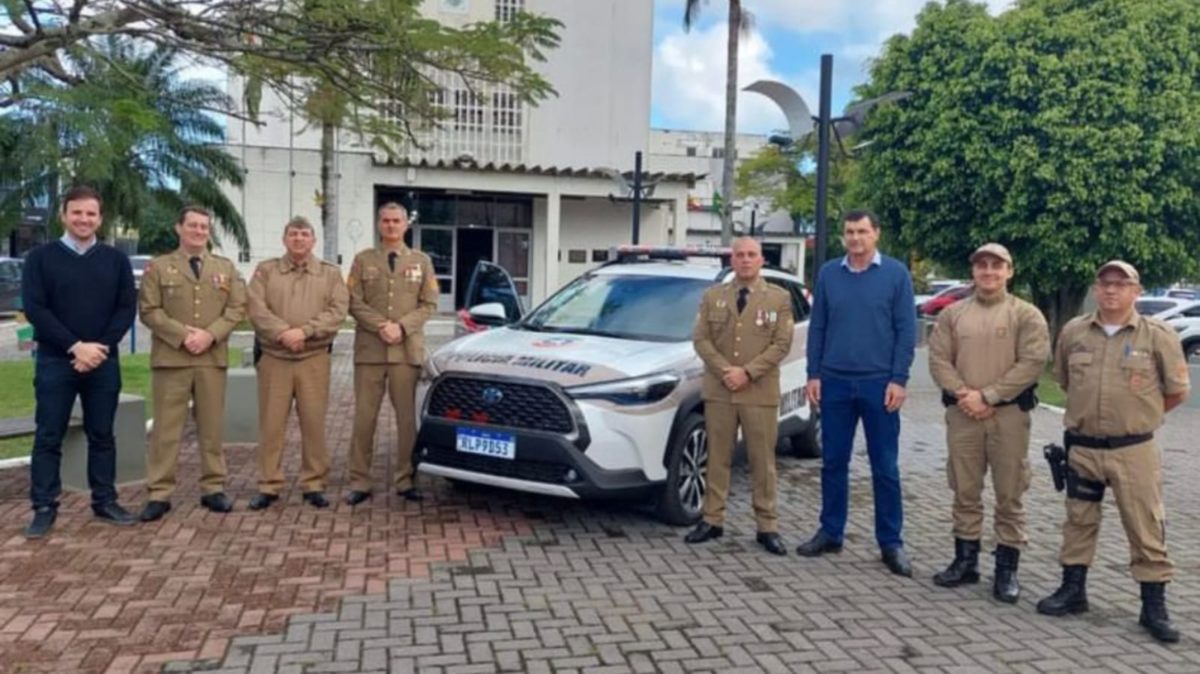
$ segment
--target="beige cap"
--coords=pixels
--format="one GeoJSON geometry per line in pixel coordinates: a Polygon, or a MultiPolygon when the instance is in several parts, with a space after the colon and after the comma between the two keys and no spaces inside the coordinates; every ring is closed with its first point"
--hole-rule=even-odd
{"type": "Polygon", "coordinates": [[[1097,269],[1096,276],[1098,278],[1106,271],[1112,269],[1120,271],[1128,278],[1136,282],[1140,283],[1140,275],[1136,268],[1127,262],[1120,260],[1112,260],[1103,264],[1097,269]]]}
{"type": "Polygon", "coordinates": [[[1011,266],[1013,263],[1012,257],[1006,247],[998,243],[986,243],[975,250],[969,257],[969,261],[973,263],[980,255],[992,255],[1006,262],[1011,266]]]}

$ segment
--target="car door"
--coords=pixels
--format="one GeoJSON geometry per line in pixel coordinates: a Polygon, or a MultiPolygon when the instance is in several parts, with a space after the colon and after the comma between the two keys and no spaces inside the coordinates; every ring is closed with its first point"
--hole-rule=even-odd
{"type": "Polygon", "coordinates": [[[516,322],[521,319],[524,313],[524,308],[514,282],[506,270],[496,264],[481,260],[472,272],[465,297],[465,306],[458,312],[465,323],[472,323],[480,329],[486,329],[516,322]]]}
{"type": "Polygon", "coordinates": [[[802,285],[783,275],[763,271],[764,280],[786,291],[791,299],[794,323],[791,349],[780,368],[780,379],[781,395],[780,418],[799,415],[801,419],[807,420],[806,400],[804,394],[804,389],[807,378],[806,347],[810,310],[802,285]]]}

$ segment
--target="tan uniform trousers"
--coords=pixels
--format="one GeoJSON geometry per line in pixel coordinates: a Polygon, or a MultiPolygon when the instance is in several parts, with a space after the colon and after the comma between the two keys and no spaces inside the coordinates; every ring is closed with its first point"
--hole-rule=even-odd
{"type": "Polygon", "coordinates": [[[325,434],[325,422],[330,386],[330,355],[324,351],[302,360],[286,360],[264,353],[258,365],[258,397],[260,432],[259,451],[259,492],[278,496],[285,483],[282,461],[286,427],[294,399],[301,432],[301,466],[298,480],[303,492],[324,491],[330,460],[325,434]]]}
{"type": "Polygon", "coordinates": [[[707,478],[703,507],[703,520],[714,526],[723,525],[730,480],[731,466],[739,423],[745,440],[752,478],[752,500],[758,531],[764,533],[777,533],[775,448],[778,434],[778,407],[774,405],[745,405],[706,400],[705,413],[708,451],[707,478]]]}
{"type": "Polygon", "coordinates": [[[200,486],[205,495],[223,492],[227,471],[223,448],[223,418],[226,383],[226,369],[221,367],[152,368],[152,392],[154,423],[148,455],[147,480],[150,501],[169,501],[177,485],[176,474],[183,430],[189,413],[188,402],[193,401],[201,466],[200,486]]]}
{"type": "Polygon", "coordinates": [[[394,476],[395,487],[399,492],[411,489],[413,485],[412,454],[416,436],[415,401],[415,390],[420,368],[406,364],[356,364],[354,370],[355,414],[349,462],[351,490],[370,491],[371,485],[370,475],[378,415],[386,389],[397,423],[397,449],[394,476]]]}
{"type": "Polygon", "coordinates": [[[956,538],[978,541],[982,536],[984,517],[983,493],[985,476],[990,468],[995,495],[994,530],[998,544],[1021,549],[1027,544],[1026,521],[1023,498],[1031,482],[1031,469],[1028,457],[1031,416],[1016,405],[1006,405],[998,408],[991,418],[981,421],[974,420],[954,406],[947,408],[946,417],[948,455],[947,472],[949,485],[954,493],[953,514],[953,533],[956,538]]]}
{"type": "MultiPolygon", "coordinates": [[[[1169,582],[1173,576],[1174,564],[1168,559],[1166,544],[1166,518],[1162,495],[1162,475],[1160,449],[1151,441],[1115,450],[1070,447],[1069,464],[1084,479],[1106,483],[1111,488],[1129,542],[1132,574],[1138,582],[1169,582]]],[[[1067,498],[1067,518],[1063,528],[1063,543],[1059,559],[1063,565],[1092,565],[1101,519],[1102,503],[1067,498]]]]}

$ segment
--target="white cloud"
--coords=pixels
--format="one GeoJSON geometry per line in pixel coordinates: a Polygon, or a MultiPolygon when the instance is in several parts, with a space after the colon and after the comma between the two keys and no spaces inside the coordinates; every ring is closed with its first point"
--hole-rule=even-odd
{"type": "MultiPolygon", "coordinates": [[[[795,73],[780,73],[771,68],[772,47],[762,38],[763,29],[778,34],[780,29],[801,40],[805,34],[824,33],[821,38],[841,38],[842,46],[834,51],[834,82],[864,82],[869,61],[877,55],[885,40],[894,34],[913,30],[916,15],[929,0],[856,0],[847,3],[834,0],[747,0],[744,4],[757,17],[753,32],[742,39],[739,51],[739,88],[759,79],[775,79],[790,85],[815,109],[819,79],[819,64],[807,64],[795,73]]],[[[725,4],[718,0],[705,7],[706,16],[721,19],[685,34],[674,15],[669,15],[674,26],[655,46],[652,85],[658,113],[668,127],[715,131],[723,130],[727,24],[724,20],[725,4]]],[[[766,133],[786,127],[783,116],[774,104],[759,95],[741,92],[738,101],[738,132],[766,133]]],[[[1008,8],[1015,0],[985,0],[993,14],[1008,8]]]]}
{"type": "MultiPolygon", "coordinates": [[[[667,35],[655,48],[653,79],[653,98],[660,103],[660,112],[670,127],[721,132],[724,122],[727,24],[720,23],[686,34],[679,29],[667,35]]],[[[767,65],[771,58],[771,49],[757,31],[742,39],[739,51],[738,76],[739,88],[759,79],[771,79],[783,81],[796,88],[807,101],[815,100],[816,91],[805,86],[804,82],[814,78],[793,79],[774,71],[767,65]]],[[[738,131],[743,132],[764,132],[785,127],[783,116],[774,103],[756,94],[741,92],[738,99],[738,131]]]]}

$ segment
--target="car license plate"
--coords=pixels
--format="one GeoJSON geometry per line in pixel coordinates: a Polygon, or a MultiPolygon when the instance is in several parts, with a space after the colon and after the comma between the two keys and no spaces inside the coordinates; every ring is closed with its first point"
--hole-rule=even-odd
{"type": "Polygon", "coordinates": [[[456,447],[458,451],[498,458],[515,459],[515,436],[511,434],[466,428],[456,428],[456,447]]]}

